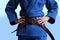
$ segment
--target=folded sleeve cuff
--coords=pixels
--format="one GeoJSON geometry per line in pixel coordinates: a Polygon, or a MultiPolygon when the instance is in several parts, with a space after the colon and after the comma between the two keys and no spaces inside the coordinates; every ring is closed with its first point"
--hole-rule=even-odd
{"type": "Polygon", "coordinates": [[[18,24],[14,21],[10,22],[11,26],[12,25],[18,24]]]}
{"type": "Polygon", "coordinates": [[[14,21],[19,20],[17,19],[18,18],[14,19],[11,21],[10,19],[10,24],[13,25],[18,24],[14,21]]]}
{"type": "Polygon", "coordinates": [[[48,21],[49,23],[54,24],[55,23],[55,19],[49,16],[50,18],[48,21]]]}

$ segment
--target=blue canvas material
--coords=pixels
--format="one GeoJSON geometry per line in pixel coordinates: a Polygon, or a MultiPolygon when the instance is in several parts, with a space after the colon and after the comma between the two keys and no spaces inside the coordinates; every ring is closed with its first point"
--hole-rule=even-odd
{"type": "Polygon", "coordinates": [[[47,37],[43,37],[39,38],[40,37],[35,37],[31,36],[33,37],[29,36],[18,36],[18,40],[47,40],[47,37]]]}
{"type": "MultiPolygon", "coordinates": [[[[42,11],[44,6],[45,5],[48,11],[47,10],[47,15],[45,15],[50,17],[51,18],[47,21],[52,24],[55,22],[56,17],[58,13],[58,6],[56,1],[54,0],[9,0],[9,1],[6,6],[6,9],[5,10],[8,17],[9,21],[11,25],[15,25],[17,23],[13,22],[18,19],[17,17],[17,13],[15,11],[16,7],[17,9],[18,4],[19,4],[21,8],[20,15],[20,16],[24,16],[28,18],[37,17],[43,17],[44,16],[44,12],[42,11]]],[[[47,36],[45,31],[39,26],[37,25],[39,24],[32,24],[34,25],[26,24],[26,26],[20,29],[21,30],[17,32],[17,35],[32,36],[40,36],[38,37],[45,36],[46,37],[47,36]]]]}

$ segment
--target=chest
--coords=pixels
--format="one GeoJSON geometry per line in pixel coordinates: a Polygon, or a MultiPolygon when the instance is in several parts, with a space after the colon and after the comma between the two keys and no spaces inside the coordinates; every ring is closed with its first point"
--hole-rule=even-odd
{"type": "Polygon", "coordinates": [[[20,0],[20,4],[22,5],[26,5],[24,6],[34,4],[34,5],[37,4],[41,4],[39,5],[45,4],[46,0],[20,0]]]}

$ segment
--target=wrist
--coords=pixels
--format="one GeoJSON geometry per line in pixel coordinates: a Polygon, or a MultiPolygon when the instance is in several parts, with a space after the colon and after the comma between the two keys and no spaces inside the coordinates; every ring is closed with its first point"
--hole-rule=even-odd
{"type": "Polygon", "coordinates": [[[49,20],[51,18],[48,16],[45,17],[49,20]]]}
{"type": "Polygon", "coordinates": [[[15,20],[15,23],[18,23],[18,20],[15,20]]]}

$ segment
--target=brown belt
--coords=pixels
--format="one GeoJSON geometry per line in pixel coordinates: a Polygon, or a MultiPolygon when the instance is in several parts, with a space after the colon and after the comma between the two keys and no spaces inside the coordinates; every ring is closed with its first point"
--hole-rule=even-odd
{"type": "MultiPolygon", "coordinates": [[[[52,34],[49,30],[45,25],[38,24],[43,30],[44,28],[45,33],[46,31],[49,36],[50,36],[51,40],[55,40],[52,34]]],[[[34,20],[35,18],[28,19],[30,18],[25,18],[26,22],[25,20],[25,23],[33,24],[38,23],[34,20]]],[[[25,25],[21,24],[20,27],[19,27],[14,31],[12,33],[16,31],[19,31],[20,29],[21,28],[25,25]]]]}

